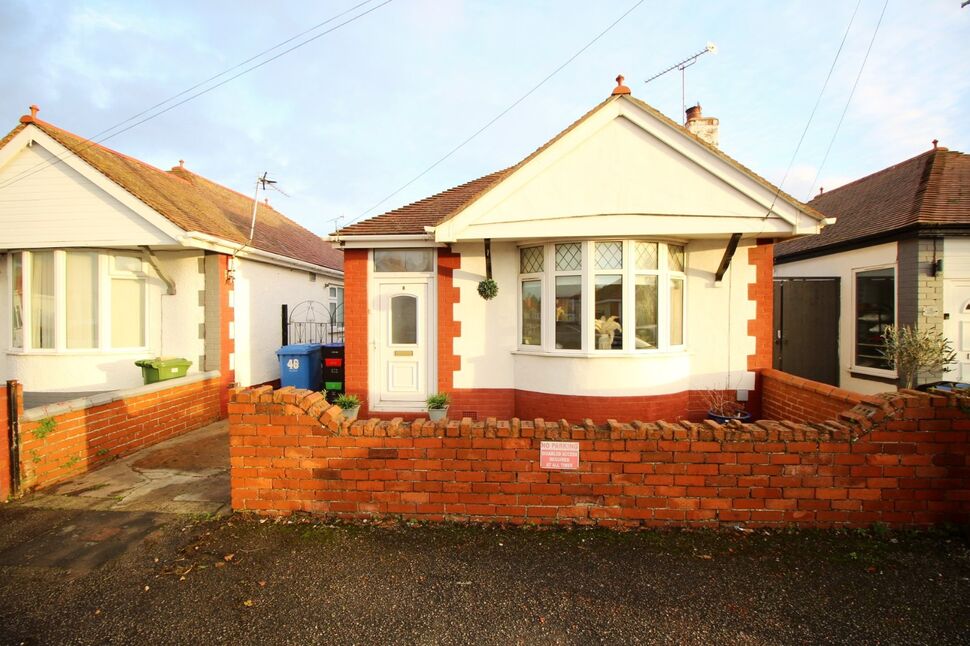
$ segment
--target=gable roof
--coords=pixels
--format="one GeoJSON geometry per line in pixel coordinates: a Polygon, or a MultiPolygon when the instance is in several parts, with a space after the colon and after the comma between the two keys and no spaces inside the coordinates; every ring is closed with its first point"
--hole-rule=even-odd
{"type": "MultiPolygon", "coordinates": [[[[92,167],[183,230],[207,234],[228,242],[243,245],[248,241],[252,214],[253,198],[234,191],[179,166],[165,172],[146,163],[90,141],[31,116],[23,116],[19,125],[0,141],[1,149],[29,125],[34,125],[92,167]]],[[[342,270],[343,262],[342,253],[325,240],[286,217],[267,204],[259,202],[253,241],[250,247],[334,270],[342,270]]]]}
{"type": "Polygon", "coordinates": [[[776,187],[714,146],[705,141],[648,104],[628,94],[613,94],[592,109],[518,163],[514,165],[385,213],[347,226],[336,232],[333,236],[425,234],[425,227],[436,226],[454,217],[508,177],[539,155],[609,103],[622,100],[629,101],[666,125],[679,131],[758,183],[773,192],[778,190],[778,198],[791,203],[801,210],[821,221],[825,217],[776,187]]]}
{"type": "Polygon", "coordinates": [[[818,210],[837,219],[835,223],[824,228],[820,234],[781,242],[775,245],[775,257],[779,259],[824,249],[919,226],[970,225],[970,155],[942,148],[936,148],[815,197],[809,204],[818,210]]]}

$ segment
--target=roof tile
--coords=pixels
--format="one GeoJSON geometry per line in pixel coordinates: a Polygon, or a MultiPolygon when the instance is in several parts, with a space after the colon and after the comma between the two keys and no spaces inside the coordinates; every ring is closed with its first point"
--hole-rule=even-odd
{"type": "Polygon", "coordinates": [[[808,204],[819,211],[837,219],[835,223],[824,228],[820,234],[782,242],[775,245],[775,257],[779,259],[849,243],[920,225],[970,225],[970,155],[940,148],[931,150],[818,196],[808,204]]]}

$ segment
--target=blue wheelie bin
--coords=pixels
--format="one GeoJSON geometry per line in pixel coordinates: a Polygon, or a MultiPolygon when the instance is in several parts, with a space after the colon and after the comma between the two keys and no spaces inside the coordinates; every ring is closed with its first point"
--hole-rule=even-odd
{"type": "Polygon", "coordinates": [[[292,344],[281,347],[276,353],[280,364],[281,387],[292,386],[298,388],[319,391],[322,386],[322,377],[321,344],[292,344]]]}

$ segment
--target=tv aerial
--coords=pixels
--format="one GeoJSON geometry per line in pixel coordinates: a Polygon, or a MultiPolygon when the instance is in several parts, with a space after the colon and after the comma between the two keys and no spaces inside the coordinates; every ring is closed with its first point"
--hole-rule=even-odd
{"type": "Polygon", "coordinates": [[[682,92],[682,105],[681,116],[686,124],[685,83],[685,72],[686,68],[694,65],[699,57],[707,53],[717,54],[717,45],[709,41],[704,49],[676,64],[658,73],[644,81],[645,84],[654,80],[673,70],[681,70],[682,92]]]}

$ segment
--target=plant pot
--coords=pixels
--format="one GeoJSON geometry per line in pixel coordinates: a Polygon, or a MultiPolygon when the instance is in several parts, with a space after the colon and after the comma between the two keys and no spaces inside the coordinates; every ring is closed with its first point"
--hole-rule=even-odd
{"type": "Polygon", "coordinates": [[[597,337],[597,349],[611,349],[613,342],[613,334],[599,334],[597,337]]]}
{"type": "Polygon", "coordinates": [[[448,406],[443,407],[445,408],[428,409],[428,416],[431,421],[437,421],[447,418],[448,406]]]}
{"type": "Polygon", "coordinates": [[[357,418],[359,411],[360,405],[350,408],[342,409],[342,414],[343,418],[351,422],[357,418]]]}
{"type": "Polygon", "coordinates": [[[724,424],[732,420],[737,420],[743,423],[751,421],[752,417],[751,413],[746,411],[742,411],[734,415],[721,415],[708,410],[707,418],[717,422],[720,424],[724,424]]]}

